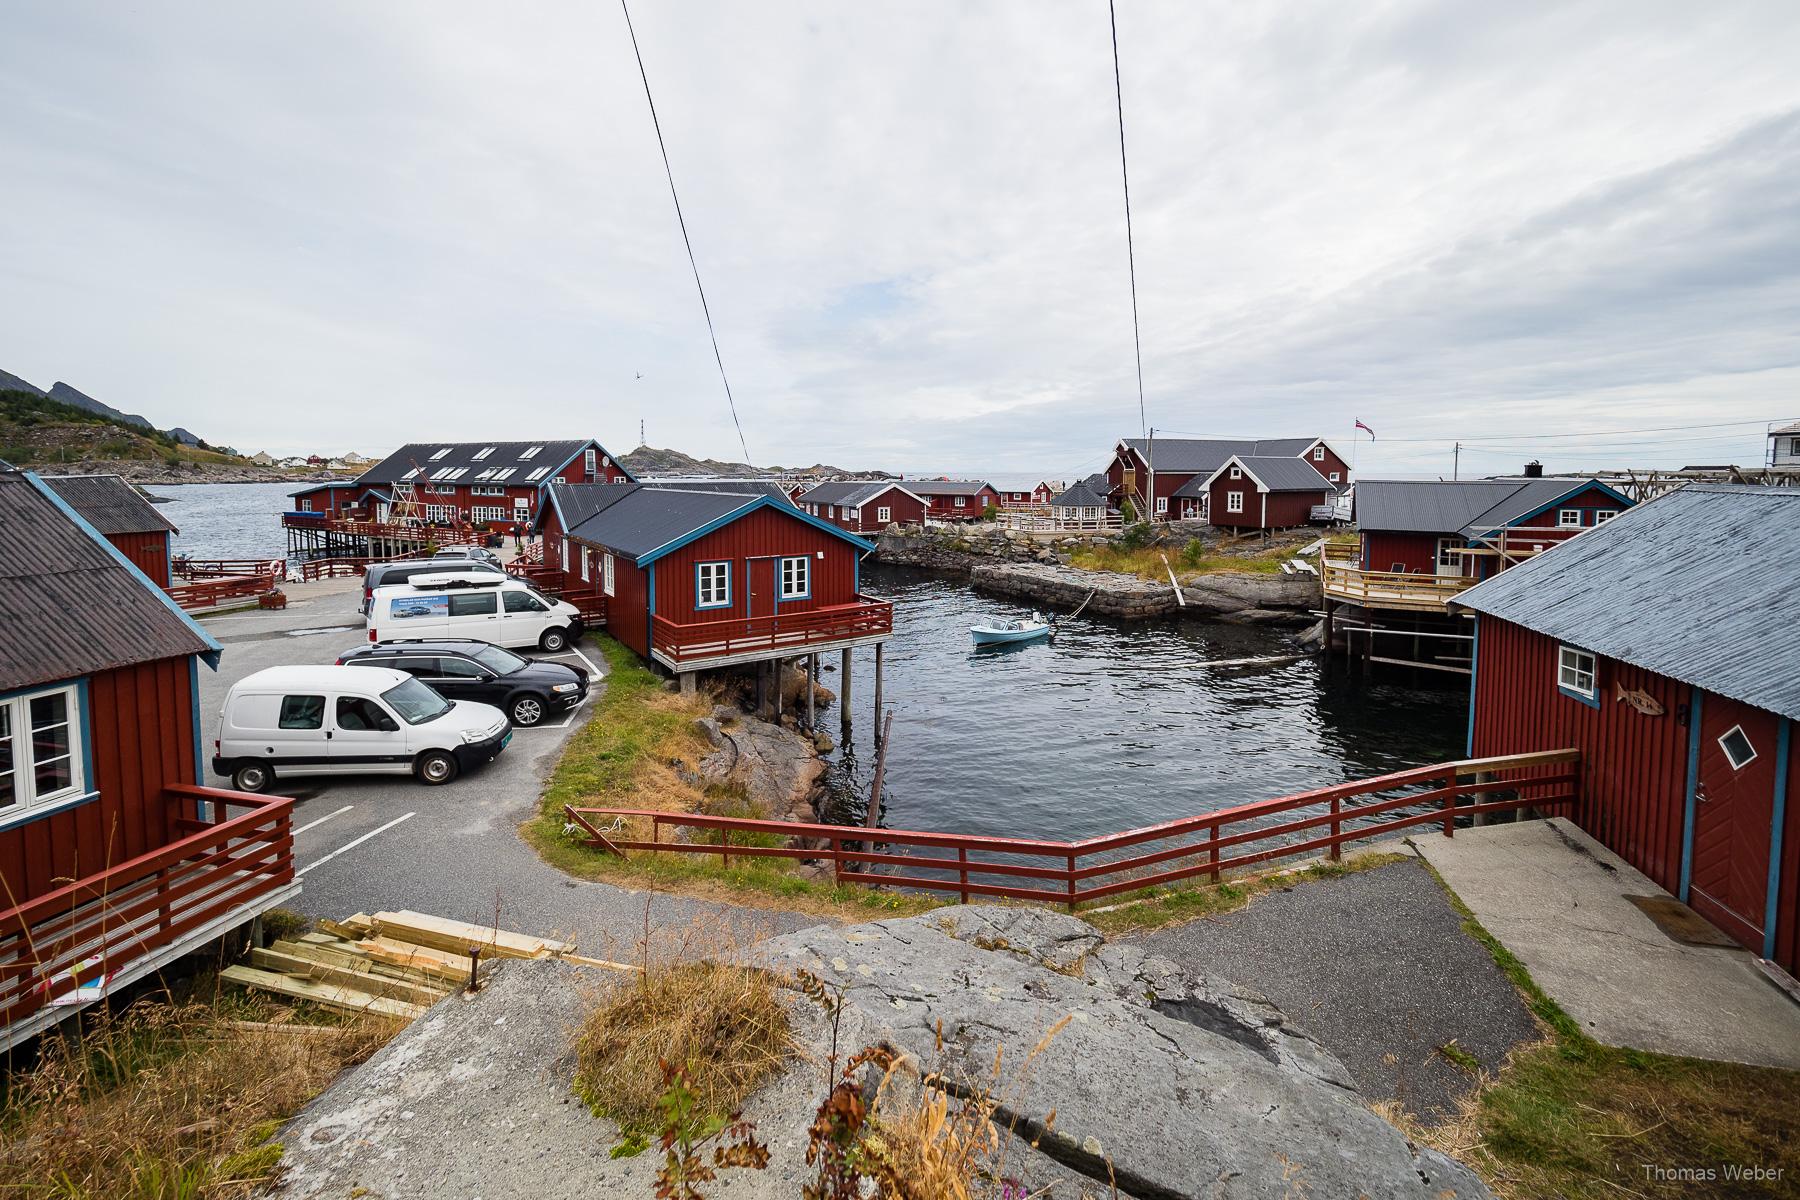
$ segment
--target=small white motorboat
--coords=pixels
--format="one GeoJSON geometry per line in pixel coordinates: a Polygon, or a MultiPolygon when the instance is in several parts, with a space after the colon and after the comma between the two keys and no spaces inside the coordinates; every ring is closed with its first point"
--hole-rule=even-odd
{"type": "Polygon", "coordinates": [[[1028,619],[1014,620],[991,618],[982,623],[971,627],[971,635],[976,647],[1025,643],[1050,637],[1053,632],[1053,625],[1039,613],[1028,619]]]}

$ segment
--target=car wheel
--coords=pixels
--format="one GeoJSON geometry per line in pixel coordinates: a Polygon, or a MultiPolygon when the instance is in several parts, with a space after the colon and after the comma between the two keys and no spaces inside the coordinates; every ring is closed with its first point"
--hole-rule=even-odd
{"type": "Polygon", "coordinates": [[[544,652],[555,653],[565,650],[569,644],[568,630],[559,628],[546,631],[542,634],[539,645],[544,652]]]}
{"type": "Polygon", "coordinates": [[[233,786],[236,790],[248,793],[260,793],[266,790],[273,781],[273,772],[265,762],[250,762],[239,765],[232,775],[233,786]]]}
{"type": "Polygon", "coordinates": [[[453,756],[443,750],[430,750],[422,753],[416,761],[415,772],[418,778],[427,785],[439,785],[448,783],[458,775],[458,766],[453,756]]]}
{"type": "Polygon", "coordinates": [[[544,719],[546,708],[544,699],[538,695],[526,694],[515,699],[510,708],[510,719],[515,726],[528,727],[537,725],[544,719]]]}

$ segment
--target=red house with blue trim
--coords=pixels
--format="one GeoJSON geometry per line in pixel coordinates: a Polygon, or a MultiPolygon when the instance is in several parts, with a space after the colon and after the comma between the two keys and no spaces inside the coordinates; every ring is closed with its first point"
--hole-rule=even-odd
{"type": "Polygon", "coordinates": [[[1582,752],[1580,792],[1572,818],[1587,832],[1754,953],[1793,973],[1800,968],[1800,761],[1794,754],[1795,726],[1800,720],[1800,585],[1800,488],[1693,484],[1619,514],[1544,557],[1534,557],[1477,584],[1450,602],[1475,617],[1469,755],[1477,757],[1573,747],[1582,752]]]}

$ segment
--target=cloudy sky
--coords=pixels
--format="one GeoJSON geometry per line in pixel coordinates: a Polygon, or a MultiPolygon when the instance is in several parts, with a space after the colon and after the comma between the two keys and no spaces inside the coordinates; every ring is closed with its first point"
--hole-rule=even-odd
{"type": "MultiPolygon", "coordinates": [[[[1346,446],[1356,417],[1379,434],[1356,450],[1363,473],[1447,474],[1459,438],[1465,472],[1501,472],[1534,455],[1557,467],[1759,460],[1763,422],[1800,415],[1800,3],[1155,3],[1121,0],[1119,17],[1149,425],[1210,435],[1328,435],[1346,446]]],[[[45,387],[58,378],[115,405],[245,449],[378,451],[412,437],[593,436],[621,452],[638,441],[739,458],[621,12],[609,4],[0,2],[0,366],[45,387]]],[[[750,452],[755,461],[1066,476],[1097,468],[1115,438],[1139,433],[1107,11],[1103,0],[797,4],[638,0],[636,26],[750,452]]]]}

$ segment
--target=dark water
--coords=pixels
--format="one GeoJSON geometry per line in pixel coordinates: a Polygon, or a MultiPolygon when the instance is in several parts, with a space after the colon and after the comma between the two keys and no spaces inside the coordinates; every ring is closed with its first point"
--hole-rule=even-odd
{"type": "Polygon", "coordinates": [[[305,484],[286,483],[146,485],[145,490],[154,498],[167,498],[169,502],[157,505],[159,511],[181,530],[173,545],[173,552],[201,559],[276,558],[285,554],[285,539],[278,515],[292,507],[288,494],[305,484]]]}
{"type": "MultiPolygon", "coordinates": [[[[1221,661],[1296,653],[1298,646],[1284,633],[1199,622],[1117,623],[1083,617],[1062,629],[1054,643],[975,652],[967,631],[982,615],[1028,616],[1030,608],[973,592],[957,581],[906,568],[865,568],[864,590],[896,602],[895,636],[886,649],[884,699],[896,712],[883,790],[883,825],[900,828],[1015,836],[1086,837],[1407,767],[1462,757],[1467,719],[1467,689],[1360,681],[1326,673],[1315,657],[1284,664],[1210,666],[1221,661]]],[[[852,751],[834,768],[835,819],[860,823],[873,771],[873,650],[855,652],[852,751]]]]}

